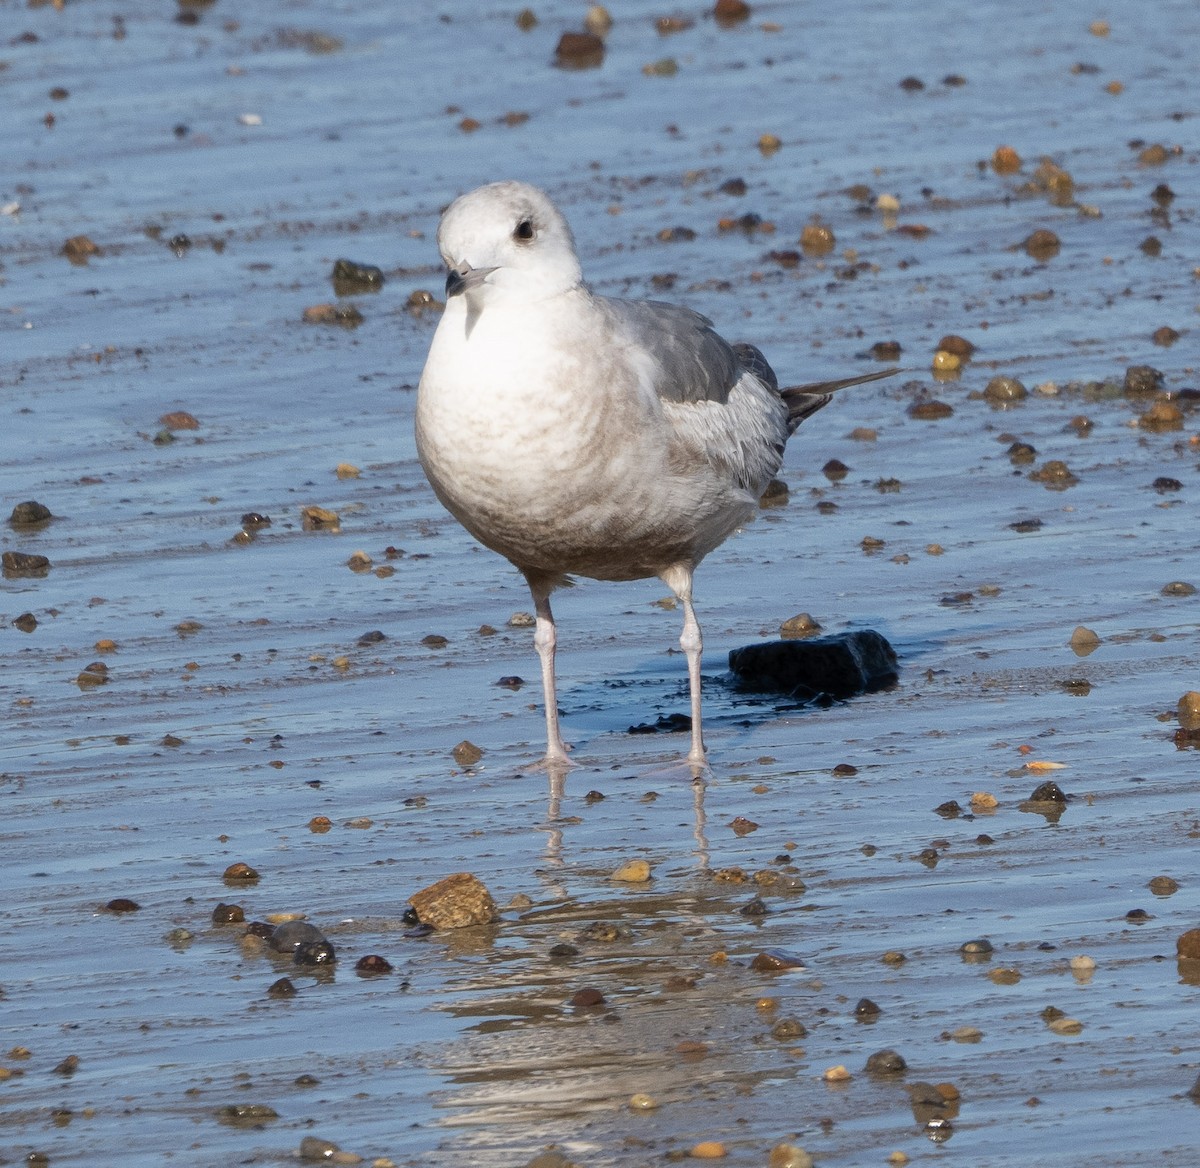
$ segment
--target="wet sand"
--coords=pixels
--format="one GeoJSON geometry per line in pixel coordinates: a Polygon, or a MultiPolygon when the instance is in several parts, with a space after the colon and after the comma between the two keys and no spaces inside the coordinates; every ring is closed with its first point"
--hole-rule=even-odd
{"type": "Polygon", "coordinates": [[[0,0],[0,209],[0,513],[35,498],[56,516],[37,530],[0,526],[0,550],[48,557],[47,575],[0,579],[2,747],[0,1156],[13,1163],[39,1151],[53,1164],[292,1163],[304,1136],[324,1137],[369,1163],[525,1165],[550,1144],[583,1168],[671,1163],[702,1141],[722,1141],[730,1164],[759,1165],[785,1139],[832,1167],[961,1156],[975,1166],[1192,1164],[1199,1125],[1198,976],[1175,960],[1175,939],[1196,925],[1197,750],[1176,748],[1173,708],[1197,677],[1200,595],[1163,595],[1171,581],[1197,584],[1196,233],[1192,6],[1177,1],[1114,17],[1075,5],[979,4],[965,23],[951,9],[764,5],[732,29],[696,10],[617,6],[600,68],[556,69],[553,47],[584,9],[547,2],[524,33],[510,8],[115,3],[31,7],[0,0]],[[697,789],[679,764],[687,738],[626,730],[688,705],[678,622],[658,584],[583,585],[558,597],[560,702],[578,763],[560,790],[535,768],[543,732],[531,631],[507,623],[530,603],[518,574],[468,538],[434,501],[414,456],[412,398],[437,314],[407,308],[411,293],[442,289],[433,236],[439,209],[462,189],[502,176],[541,183],[571,218],[587,275],[602,293],[677,299],[763,349],[786,382],[870,371],[874,342],[898,340],[906,376],[849,391],[805,426],[787,452],[789,498],[710,556],[698,573],[712,779],[697,789]],[[900,686],[822,710],[748,697],[728,684],[724,656],[807,610],[829,630],[877,628],[901,653],[900,686]],[[458,870],[480,876],[502,909],[498,925],[415,938],[402,916],[412,892],[458,870]],[[211,919],[218,902],[240,903],[248,920],[301,912],[338,947],[336,970],[304,971],[211,919]],[[328,275],[341,256],[384,269],[382,291],[338,300],[328,275]],[[957,380],[936,381],[930,365],[945,333],[978,347],[957,380]],[[304,323],[306,307],[353,302],[366,319],[355,329],[304,323]],[[814,216],[834,231],[836,249],[789,263],[814,216]],[[998,410],[982,392],[996,374],[1021,379],[1029,396],[998,410]],[[1074,180],[1063,206],[1036,184],[1043,155],[1074,180]],[[1021,804],[1048,778],[1069,796],[1060,817],[1021,804]],[[1124,393],[1130,364],[1162,371],[1158,394],[1124,393]],[[799,956],[806,968],[764,973],[750,965],[766,949],[799,956]],[[867,1073],[867,1056],[891,1047],[908,1062],[899,1076],[867,1073]],[[637,857],[654,866],[649,884],[614,883],[612,870],[637,857]],[[1060,252],[1040,262],[1022,244],[1038,228],[1058,235],[1060,252]],[[1029,475],[1057,459],[1078,481],[1058,491],[1029,475]],[[337,511],[337,532],[303,530],[302,506],[337,511]],[[923,1084],[952,1084],[960,1100],[931,1111],[923,1084]],[[81,233],[101,249],[83,265],[60,254],[81,233]],[[1142,421],[1157,402],[1182,411],[1176,429],[1142,421]],[[395,972],[359,978],[355,961],[374,952],[395,972]],[[260,871],[249,887],[221,880],[235,860],[260,871]],[[1102,639],[1087,657],[1068,645],[1078,624],[1102,639]],[[803,892],[753,882],[764,870],[800,879],[803,892]],[[1012,175],[989,164],[1002,144],[1024,160],[1012,175]],[[169,412],[189,411],[200,427],[162,434],[169,412]],[[687,14],[694,26],[663,37],[654,18],[687,14]],[[484,752],[466,769],[450,753],[465,738],[484,752]],[[953,408],[938,421],[911,415],[928,398],[953,408]],[[285,1001],[266,994],[286,974],[299,992],[285,1001]],[[991,957],[967,959],[960,947],[986,937],[991,957]],[[1037,448],[1032,463],[1012,464],[1014,440],[1037,448]],[[237,541],[247,512],[272,522],[237,541]],[[851,468],[836,484],[820,472],[834,458],[851,468]],[[358,549],[386,574],[346,566],[358,549]],[[1082,1024],[1053,1030],[1049,1006],[1082,1024]],[[97,660],[107,682],[76,681],[97,660]],[[590,986],[603,1004],[571,1005],[590,986]]]}

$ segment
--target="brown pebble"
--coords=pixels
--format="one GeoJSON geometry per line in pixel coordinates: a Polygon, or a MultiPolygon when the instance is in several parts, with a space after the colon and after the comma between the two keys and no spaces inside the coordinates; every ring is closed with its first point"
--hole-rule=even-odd
{"type": "Polygon", "coordinates": [[[267,992],[268,996],[279,998],[286,998],[295,996],[297,992],[296,987],[292,981],[285,976],[278,979],[269,986],[267,992]]]}
{"type": "Polygon", "coordinates": [[[1156,401],[1151,406],[1138,420],[1138,426],[1143,429],[1156,432],[1178,430],[1183,428],[1184,417],[1181,408],[1172,402],[1166,401],[1156,401]]]}
{"type": "Polygon", "coordinates": [[[1179,883],[1170,876],[1161,875],[1153,878],[1147,883],[1151,892],[1158,896],[1164,897],[1172,895],[1179,890],[1179,883]]]}
{"type": "Polygon", "coordinates": [[[1049,460],[1040,467],[1029,474],[1030,479],[1041,483],[1050,489],[1063,490],[1078,483],[1078,478],[1070,470],[1066,463],[1060,460],[1049,460]]]}
{"type": "Polygon", "coordinates": [[[420,922],[438,929],[453,929],[494,922],[499,918],[494,901],[482,882],[469,873],[457,873],[434,883],[412,895],[410,902],[420,922]]]}
{"type": "Polygon", "coordinates": [[[712,11],[719,24],[728,25],[746,20],[751,14],[750,5],[744,0],[717,0],[712,11]]]}
{"type": "Polygon", "coordinates": [[[780,629],[780,636],[786,639],[793,639],[810,636],[820,631],[821,627],[818,621],[807,612],[802,612],[782,622],[780,629]]]}
{"type": "Polygon", "coordinates": [[[223,874],[223,880],[227,882],[245,883],[257,881],[260,877],[258,871],[244,862],[235,862],[227,867],[223,874]]]}
{"type": "Polygon", "coordinates": [[[121,914],[139,911],[141,907],[138,903],[129,898],[121,897],[109,901],[104,906],[104,911],[116,914],[121,914]]]}
{"type": "Polygon", "coordinates": [[[60,252],[74,265],[85,265],[91,257],[103,256],[102,249],[86,235],[78,235],[67,239],[60,252]]]}
{"type": "Polygon", "coordinates": [[[1025,385],[1017,379],[1005,376],[996,376],[989,381],[984,391],[985,398],[992,404],[1007,405],[1023,400],[1029,395],[1025,385]]]}
{"type": "Polygon", "coordinates": [[[305,309],[302,315],[303,322],[313,324],[334,325],[350,329],[357,328],[365,319],[361,311],[351,304],[342,305],[325,303],[312,306],[305,309]]]}
{"type": "Polygon", "coordinates": [[[1194,928],[1186,931],[1179,936],[1176,946],[1178,958],[1186,960],[1200,960],[1200,928],[1194,928]]]}
{"type": "Polygon", "coordinates": [[[594,987],[584,987],[577,991],[570,999],[570,1005],[577,1008],[594,1008],[604,1005],[606,1000],[604,994],[598,989],[594,987]]]}
{"type": "Polygon", "coordinates": [[[386,974],[393,971],[393,966],[386,958],[372,953],[359,959],[355,966],[355,972],[361,976],[374,976],[386,974]]]}
{"type": "Polygon", "coordinates": [[[464,739],[453,748],[451,753],[456,762],[461,766],[474,766],[480,762],[484,753],[482,749],[468,740],[464,739]]]}
{"type": "Polygon", "coordinates": [[[15,504],[10,514],[9,522],[13,527],[39,525],[48,521],[54,517],[47,506],[34,500],[28,500],[15,504]]]}
{"type": "Polygon", "coordinates": [[[1177,718],[1181,727],[1186,730],[1200,730],[1200,691],[1186,691],[1178,701],[1176,710],[1177,718]]]}
{"type": "Polygon", "coordinates": [[[727,1154],[726,1146],[721,1141],[701,1141],[693,1146],[690,1151],[690,1157],[698,1159],[713,1159],[724,1158],[727,1154]]]}
{"type": "Polygon", "coordinates": [[[162,415],[158,420],[160,425],[169,430],[196,430],[200,428],[200,423],[193,415],[185,411],[175,411],[162,415]]]}
{"type": "Polygon", "coordinates": [[[48,558],[40,554],[5,551],[0,556],[0,567],[5,578],[42,578],[48,574],[51,564],[48,558]]]}
{"type": "Polygon", "coordinates": [[[1174,344],[1180,338],[1180,333],[1176,330],[1168,326],[1163,326],[1155,330],[1151,338],[1154,344],[1164,347],[1168,347],[1174,344]]]}
{"type": "Polygon", "coordinates": [[[1020,170],[1022,161],[1017,151],[1010,146],[1003,145],[996,148],[991,159],[992,168],[998,174],[1013,174],[1020,170]]]}
{"type": "Polygon", "coordinates": [[[59,1062],[53,1069],[53,1073],[65,1076],[71,1076],[77,1071],[80,1064],[80,1057],[72,1053],[59,1062]]]}
{"type": "Polygon", "coordinates": [[[747,835],[757,830],[760,825],[742,816],[736,816],[728,825],[734,832],[739,837],[747,835]]]}
{"type": "Polygon", "coordinates": [[[1054,232],[1047,229],[1038,229],[1031,233],[1024,241],[1022,245],[1027,254],[1039,261],[1043,262],[1058,255],[1061,249],[1060,239],[1054,232]]]}
{"type": "Polygon", "coordinates": [[[951,416],[954,412],[953,407],[947,403],[934,399],[925,398],[912,402],[907,411],[908,415],[915,420],[940,420],[951,416]]]}
{"type": "Polygon", "coordinates": [[[1087,656],[1096,650],[1101,644],[1101,639],[1095,631],[1081,625],[1075,628],[1071,635],[1069,642],[1071,648],[1077,656],[1087,656]]]}
{"type": "Polygon", "coordinates": [[[858,775],[858,768],[849,763],[838,763],[832,769],[831,774],[836,778],[849,778],[858,775]]]}
{"type": "Polygon", "coordinates": [[[221,902],[217,904],[212,913],[212,921],[214,925],[236,924],[244,922],[245,918],[243,909],[240,905],[221,902]]]}
{"type": "Polygon", "coordinates": [[[780,949],[769,949],[759,953],[751,960],[750,967],[754,972],[779,972],[794,969],[801,969],[805,968],[803,961],[797,956],[780,949]]]}
{"type": "Polygon", "coordinates": [[[326,508],[314,505],[310,505],[301,508],[302,529],[308,531],[336,531],[340,529],[340,518],[336,512],[326,508]]]}
{"type": "Polygon", "coordinates": [[[576,69],[595,67],[602,63],[605,48],[603,39],[594,33],[569,31],[562,34],[555,49],[555,63],[562,67],[576,69]]]}
{"type": "Polygon", "coordinates": [[[1185,581],[1171,581],[1164,585],[1161,591],[1161,595],[1172,597],[1189,597],[1195,594],[1197,590],[1195,585],[1185,581]]]}
{"type": "Polygon", "coordinates": [[[819,223],[811,223],[803,227],[799,241],[801,247],[805,254],[812,256],[823,256],[834,250],[836,244],[836,238],[831,228],[819,223]]]}

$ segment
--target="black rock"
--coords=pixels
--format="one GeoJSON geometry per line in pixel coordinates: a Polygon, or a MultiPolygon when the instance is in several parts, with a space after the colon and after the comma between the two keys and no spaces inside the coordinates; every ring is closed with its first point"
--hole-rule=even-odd
{"type": "Polygon", "coordinates": [[[729,652],[729,665],[741,690],[757,692],[782,693],[804,700],[843,699],[884,688],[894,683],[898,676],[898,658],[893,648],[882,635],[872,630],[855,631],[817,639],[778,641],[746,646],[729,652]]]}
{"type": "Polygon", "coordinates": [[[335,262],[331,276],[335,292],[339,296],[350,295],[367,292],[378,292],[384,283],[384,274],[378,266],[357,263],[346,259],[340,259],[335,262]]]}

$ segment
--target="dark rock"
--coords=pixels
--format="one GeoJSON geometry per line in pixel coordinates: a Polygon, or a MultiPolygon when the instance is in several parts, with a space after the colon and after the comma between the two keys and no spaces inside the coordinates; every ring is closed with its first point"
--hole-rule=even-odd
{"type": "Polygon", "coordinates": [[[337,960],[335,950],[331,943],[324,939],[320,941],[302,942],[296,946],[293,952],[293,960],[295,964],[309,966],[333,965],[337,960]]]}
{"type": "Polygon", "coordinates": [[[304,921],[288,921],[278,926],[271,935],[270,946],[273,950],[283,953],[293,953],[300,944],[319,944],[326,941],[324,934],[316,927],[304,921]]]}
{"type": "Polygon", "coordinates": [[[866,1071],[871,1074],[889,1076],[902,1074],[907,1070],[907,1062],[900,1053],[893,1049],[888,1048],[876,1052],[869,1056],[865,1066],[866,1071]]]}
{"type": "Polygon", "coordinates": [[[1132,365],[1127,368],[1124,376],[1123,391],[1127,397],[1139,397],[1152,396],[1161,389],[1163,381],[1163,374],[1158,370],[1150,366],[1142,365],[1132,365]]]}
{"type": "Polygon", "coordinates": [[[331,277],[335,294],[339,296],[344,296],[370,292],[379,292],[385,281],[383,271],[377,266],[362,264],[346,259],[338,259],[333,266],[331,277]]]}
{"type": "Polygon", "coordinates": [[[41,578],[47,575],[51,566],[49,559],[42,555],[10,551],[4,551],[0,557],[0,567],[5,578],[41,578]]]}
{"type": "Polygon", "coordinates": [[[817,639],[778,641],[746,646],[729,652],[729,665],[741,691],[783,693],[805,701],[821,699],[842,700],[862,693],[876,691],[894,683],[898,676],[898,661],[895,651],[882,635],[872,630],[855,631],[817,639]]]}
{"type": "Polygon", "coordinates": [[[16,504],[10,514],[9,523],[14,526],[28,526],[43,523],[54,517],[46,506],[38,502],[30,500],[16,504]]]}

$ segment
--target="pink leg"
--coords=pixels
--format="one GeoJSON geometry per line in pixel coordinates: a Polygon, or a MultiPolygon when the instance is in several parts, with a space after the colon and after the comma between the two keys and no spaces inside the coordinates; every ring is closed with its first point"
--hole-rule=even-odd
{"type": "Polygon", "coordinates": [[[535,607],[536,625],[534,642],[540,660],[545,710],[547,747],[544,761],[549,767],[561,767],[569,764],[569,757],[559,729],[555,675],[556,628],[549,601],[550,586],[526,575],[535,607]]]}
{"type": "Polygon", "coordinates": [[[680,639],[680,646],[686,656],[688,669],[691,713],[691,746],[688,758],[689,763],[700,767],[707,761],[702,731],[701,676],[702,633],[692,604],[692,567],[684,564],[676,564],[662,573],[661,577],[677,596],[684,608],[684,623],[680,639]]]}

